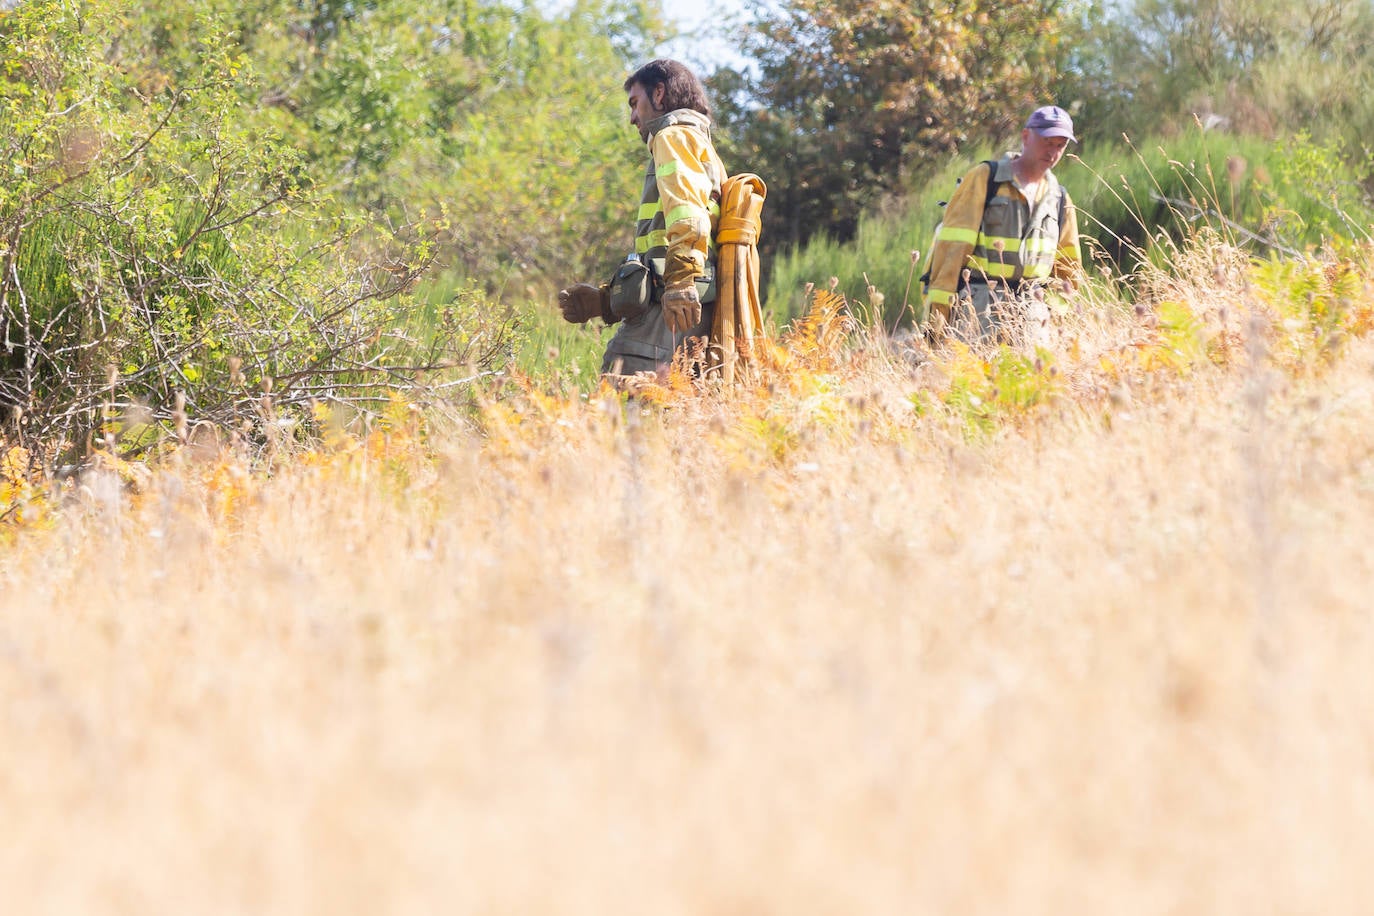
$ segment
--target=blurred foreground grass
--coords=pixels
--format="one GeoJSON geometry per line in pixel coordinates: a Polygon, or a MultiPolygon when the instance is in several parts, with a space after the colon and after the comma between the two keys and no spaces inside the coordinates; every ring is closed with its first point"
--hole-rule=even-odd
{"type": "Polygon", "coordinates": [[[1374,292],[1367,264],[1309,264],[1297,278],[1213,246],[1180,252],[1174,271],[1143,282],[1134,311],[1089,288],[1034,351],[928,350],[851,328],[839,314],[793,339],[788,362],[732,392],[571,395],[512,383],[465,429],[434,429],[413,411],[279,459],[269,476],[232,453],[182,456],[139,476],[115,464],[65,488],[29,482],[27,522],[9,521],[0,558],[0,803],[9,839],[0,855],[0,892],[10,913],[1066,913],[1360,912],[1374,887],[1374,696],[1370,542],[1374,540],[1374,292]]]}

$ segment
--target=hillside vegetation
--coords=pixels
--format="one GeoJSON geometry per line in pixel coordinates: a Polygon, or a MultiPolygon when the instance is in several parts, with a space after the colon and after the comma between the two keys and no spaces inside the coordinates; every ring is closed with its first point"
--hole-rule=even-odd
{"type": "Polygon", "coordinates": [[[1356,913],[1374,890],[1373,686],[1374,272],[1365,72],[1369,0],[1317,2],[1301,17],[1279,2],[971,3],[964,16],[886,0],[775,3],[737,33],[759,68],[712,75],[727,161],[766,178],[769,340],[731,387],[676,370],[617,389],[596,377],[606,330],[555,321],[550,295],[565,280],[592,279],[621,255],[642,160],[623,111],[622,76],[670,35],[659,4],[244,0],[27,0],[0,11],[0,572],[0,902],[22,914],[839,913],[1356,913]],[[1072,105],[1084,140],[1062,174],[1084,215],[1088,277],[1040,322],[976,347],[920,334],[919,254],[957,175],[1013,137],[1029,102],[1072,105]],[[1305,83],[1327,88],[1341,124],[1303,123],[1305,83]]]}
{"type": "Polygon", "coordinates": [[[1370,722],[1369,518],[1374,517],[1374,276],[1368,259],[1257,262],[1211,237],[1190,242],[1136,288],[1133,307],[1094,286],[1036,350],[928,351],[853,323],[829,292],[743,389],[698,392],[682,377],[630,397],[604,389],[558,395],[515,378],[487,391],[468,426],[443,425],[399,401],[367,431],[339,429],[308,450],[281,443],[266,466],[247,449],[178,448],[150,471],[108,457],[76,486],[10,478],[0,590],[8,851],[0,857],[5,892],[37,912],[145,912],[171,904],[186,912],[738,912],[1056,912],[1083,907],[1121,912],[1350,911],[1368,888],[1370,722]]]}

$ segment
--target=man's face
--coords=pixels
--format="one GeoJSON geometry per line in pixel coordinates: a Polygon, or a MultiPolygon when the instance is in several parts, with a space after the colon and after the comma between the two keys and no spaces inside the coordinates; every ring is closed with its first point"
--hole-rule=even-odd
{"type": "Polygon", "coordinates": [[[1035,171],[1043,173],[1052,169],[1061,161],[1069,141],[1063,137],[1045,137],[1028,128],[1022,131],[1022,155],[1035,171]]]}
{"type": "Polygon", "coordinates": [[[628,91],[627,100],[630,111],[630,123],[638,129],[642,141],[647,141],[649,135],[647,125],[656,117],[664,113],[662,102],[666,87],[658,86],[651,93],[639,83],[633,83],[628,91]]]}

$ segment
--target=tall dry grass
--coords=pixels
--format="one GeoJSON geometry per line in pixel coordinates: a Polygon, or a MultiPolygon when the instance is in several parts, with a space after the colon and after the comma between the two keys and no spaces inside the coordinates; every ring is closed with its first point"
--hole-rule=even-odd
{"type": "Polygon", "coordinates": [[[1214,249],[1180,252],[1173,281],[1143,290],[1138,314],[1089,289],[1083,311],[1060,315],[1040,359],[1054,361],[1054,397],[971,424],[968,401],[946,399],[978,352],[931,353],[859,331],[855,349],[799,348],[795,364],[731,395],[564,398],[520,392],[487,406],[480,429],[440,433],[405,424],[284,460],[267,476],[234,459],[166,466],[132,487],[113,472],[90,474],[44,522],[9,534],[0,562],[0,808],[5,824],[0,890],[9,913],[1360,913],[1374,892],[1374,630],[1369,592],[1374,521],[1374,342],[1359,333],[1319,360],[1285,345],[1308,333],[1263,299],[1241,260],[1214,249]],[[1186,310],[1201,358],[1170,335],[1168,302],[1186,310]]]}

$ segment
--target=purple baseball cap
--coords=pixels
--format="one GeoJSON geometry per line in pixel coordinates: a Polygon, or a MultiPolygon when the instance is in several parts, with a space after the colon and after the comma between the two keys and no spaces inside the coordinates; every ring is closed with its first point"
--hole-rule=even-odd
{"type": "Polygon", "coordinates": [[[1066,111],[1056,106],[1046,106],[1037,109],[1032,113],[1026,123],[1026,127],[1044,137],[1061,137],[1076,142],[1073,130],[1072,119],[1066,111]]]}

